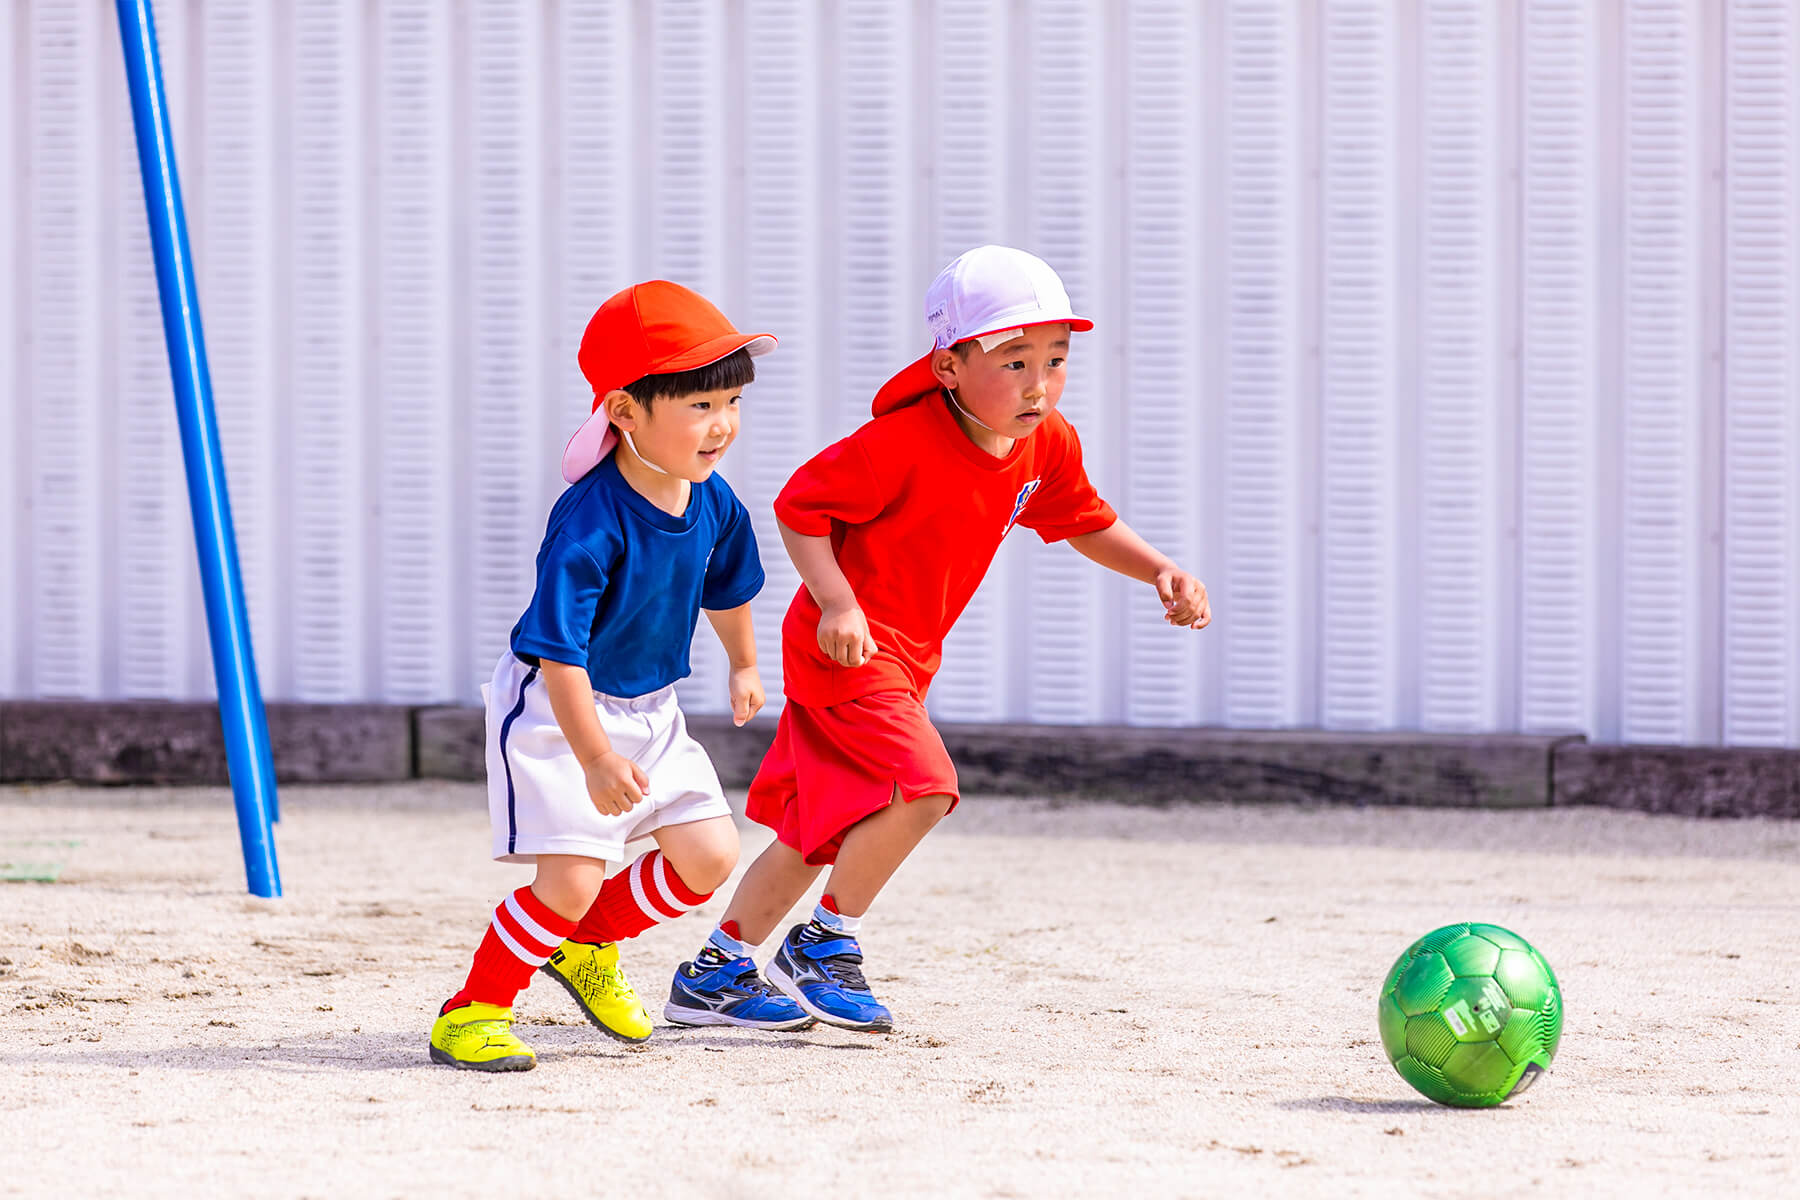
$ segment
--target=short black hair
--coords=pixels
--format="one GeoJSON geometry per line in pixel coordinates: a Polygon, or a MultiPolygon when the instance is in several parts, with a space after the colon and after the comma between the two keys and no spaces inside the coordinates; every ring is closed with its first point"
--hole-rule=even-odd
{"type": "Polygon", "coordinates": [[[756,372],[747,347],[712,363],[691,370],[662,374],[651,374],[625,385],[623,389],[648,410],[654,400],[665,397],[676,397],[719,390],[741,388],[754,380],[756,372]]]}

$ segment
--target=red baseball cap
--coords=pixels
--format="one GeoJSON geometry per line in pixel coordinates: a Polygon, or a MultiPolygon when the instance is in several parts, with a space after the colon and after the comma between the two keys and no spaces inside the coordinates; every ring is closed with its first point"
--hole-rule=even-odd
{"type": "Polygon", "coordinates": [[[673,373],[705,367],[743,349],[757,357],[775,348],[776,340],[771,334],[740,334],[713,304],[691,290],[666,280],[653,280],[629,286],[603,302],[586,327],[578,355],[579,367],[595,393],[592,414],[569,440],[562,458],[562,475],[569,484],[578,481],[613,449],[618,439],[601,401],[609,393],[648,375],[673,373]]]}

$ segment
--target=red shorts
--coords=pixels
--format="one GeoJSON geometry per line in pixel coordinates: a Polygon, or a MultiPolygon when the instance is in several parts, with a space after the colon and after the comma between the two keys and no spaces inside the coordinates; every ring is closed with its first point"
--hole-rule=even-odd
{"type": "Polygon", "coordinates": [[[960,795],[955,769],[922,704],[906,691],[884,691],[828,707],[810,708],[788,700],[780,717],[775,739],[748,791],[747,816],[774,830],[779,841],[797,850],[810,865],[834,863],[845,833],[860,820],[890,805],[896,789],[904,802],[942,793],[952,797],[952,811],[960,795]]]}

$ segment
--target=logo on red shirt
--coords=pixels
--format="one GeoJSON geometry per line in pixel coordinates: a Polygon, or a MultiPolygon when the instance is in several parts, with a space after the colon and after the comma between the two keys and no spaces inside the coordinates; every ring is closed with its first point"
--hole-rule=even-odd
{"type": "Polygon", "coordinates": [[[1022,486],[1017,496],[1011,513],[1002,532],[1003,539],[1017,521],[1031,496],[1040,485],[1042,479],[1033,479],[1022,486]]]}

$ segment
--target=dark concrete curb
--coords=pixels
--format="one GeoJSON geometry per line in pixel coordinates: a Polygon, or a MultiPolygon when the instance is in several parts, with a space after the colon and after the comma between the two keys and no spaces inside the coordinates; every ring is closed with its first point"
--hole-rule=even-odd
{"type": "Polygon", "coordinates": [[[1758,816],[1800,820],[1800,750],[1740,747],[1726,748],[1626,745],[1594,745],[1579,742],[1557,746],[1553,758],[1553,783],[1557,805],[1596,805],[1655,813],[1715,817],[1758,816]]]}
{"type": "Polygon", "coordinates": [[[477,780],[485,777],[485,719],[483,709],[462,707],[434,707],[414,710],[413,718],[416,752],[415,770],[420,777],[459,780],[477,780]]]}
{"type": "MultiPolygon", "coordinates": [[[[1263,801],[1298,800],[1461,807],[1544,807],[1550,803],[1550,751],[1559,739],[1545,737],[1319,733],[1269,733],[1199,729],[1136,729],[999,725],[948,725],[941,731],[968,792],[1073,795],[1148,803],[1212,800],[1263,801]]],[[[412,713],[420,777],[477,780],[485,777],[483,712],[472,707],[421,708],[412,713]]],[[[688,728],[707,748],[727,786],[747,786],[774,736],[775,720],[763,718],[739,729],[723,716],[693,716],[688,728]]]]}
{"type": "Polygon", "coordinates": [[[1558,738],[1508,735],[1476,736],[1337,732],[960,725],[942,730],[965,790],[1010,793],[1069,793],[1150,804],[1212,799],[1245,802],[1298,801],[1492,808],[1547,807],[1551,802],[1550,753],[1558,738]]]}
{"type": "MultiPolygon", "coordinates": [[[[1494,808],[1595,805],[1686,815],[1800,818],[1800,750],[1589,745],[1580,737],[986,725],[946,725],[941,730],[966,791],[1090,797],[1141,803],[1298,801],[1494,808]]],[[[0,782],[65,780],[107,784],[227,782],[217,706],[179,703],[0,701],[0,782]]],[[[271,704],[268,713],[277,777],[285,782],[376,782],[423,778],[478,780],[485,775],[483,714],[479,708],[271,704]]],[[[689,728],[707,748],[727,786],[746,786],[773,738],[775,719],[762,717],[740,730],[723,717],[693,716],[689,728]]]]}
{"type": "MultiPolygon", "coordinates": [[[[0,782],[68,780],[104,784],[168,783],[222,784],[227,782],[224,741],[216,704],[157,702],[7,702],[0,702],[0,782]]],[[[398,706],[269,704],[266,712],[277,779],[292,782],[370,782],[409,778],[413,773],[410,710],[398,706]]]]}

